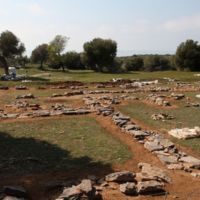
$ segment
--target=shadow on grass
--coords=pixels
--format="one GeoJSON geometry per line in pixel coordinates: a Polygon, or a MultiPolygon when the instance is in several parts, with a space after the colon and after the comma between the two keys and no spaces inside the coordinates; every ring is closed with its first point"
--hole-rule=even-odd
{"type": "MultiPolygon", "coordinates": [[[[94,162],[91,158],[86,156],[82,157],[73,157],[68,150],[62,149],[58,146],[54,144],[51,144],[45,141],[34,139],[36,138],[27,138],[23,137],[19,138],[15,138],[4,132],[0,132],[0,174],[3,175],[10,174],[8,175],[36,173],[55,171],[55,172],[72,170],[76,174],[87,172],[101,174],[101,172],[104,174],[112,172],[111,166],[109,164],[105,164],[100,162],[94,162]]],[[[74,148],[79,148],[78,146],[74,148]]]]}
{"type": "Polygon", "coordinates": [[[42,69],[40,68],[37,69],[40,70],[42,72],[57,72],[71,74],[79,74],[90,75],[96,73],[100,74],[115,75],[124,75],[139,74],[139,72],[132,71],[130,72],[102,72],[98,71],[88,70],[87,69],[83,70],[78,69],[78,70],[65,69],[65,71],[61,70],[63,69],[59,69],[43,68],[42,69]]]}
{"type": "Polygon", "coordinates": [[[26,80],[35,81],[46,82],[50,81],[50,79],[39,77],[37,77],[29,76],[25,78],[26,80]]]}

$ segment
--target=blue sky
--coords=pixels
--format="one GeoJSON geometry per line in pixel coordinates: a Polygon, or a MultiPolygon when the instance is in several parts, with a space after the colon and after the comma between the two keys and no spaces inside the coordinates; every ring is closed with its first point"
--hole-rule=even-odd
{"type": "Polygon", "coordinates": [[[66,51],[75,50],[79,52],[82,51],[82,47],[84,42],[91,40],[96,37],[109,38],[116,40],[118,43],[118,55],[126,55],[150,53],[174,53],[178,44],[188,39],[192,39],[200,41],[200,0],[27,0],[0,0],[0,31],[9,30],[15,33],[25,45],[28,55],[38,44],[47,43],[53,39],[55,35],[59,34],[71,37],[67,46],[66,51]]]}

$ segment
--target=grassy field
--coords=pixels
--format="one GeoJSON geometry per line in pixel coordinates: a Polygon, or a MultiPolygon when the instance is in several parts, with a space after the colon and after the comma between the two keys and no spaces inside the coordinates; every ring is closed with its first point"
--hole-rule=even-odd
{"type": "MultiPolygon", "coordinates": [[[[44,84],[48,84],[54,82],[74,81],[89,82],[103,82],[111,80],[113,78],[133,79],[150,80],[161,79],[161,80],[165,77],[173,78],[178,79],[182,81],[189,81],[191,82],[196,81],[200,81],[200,77],[196,77],[194,76],[195,72],[179,72],[175,71],[155,72],[134,72],[119,74],[101,73],[97,73],[92,71],[86,70],[69,71],[63,72],[59,70],[40,70],[36,67],[30,66],[24,69],[20,69],[18,70],[18,74],[27,76],[26,80],[30,80],[32,81],[31,85],[35,84],[37,85],[44,84]]],[[[0,85],[13,85],[17,83],[15,82],[2,82],[1,80],[0,85]]],[[[0,69],[0,74],[4,73],[2,69],[0,69]]],[[[29,84],[31,83],[27,83],[25,84],[29,84]]]]}
{"type": "MultiPolygon", "coordinates": [[[[195,126],[200,126],[200,108],[184,107],[184,103],[182,102],[178,103],[179,107],[175,109],[165,110],[157,108],[158,107],[149,106],[141,102],[136,103],[123,106],[119,107],[119,110],[125,114],[133,118],[134,119],[142,121],[145,124],[155,129],[165,132],[175,128],[183,128],[187,127],[192,128],[195,126]],[[176,118],[172,120],[162,121],[156,121],[152,119],[151,120],[151,115],[154,114],[158,114],[161,113],[166,113],[176,118]]],[[[200,138],[198,139],[185,140],[185,141],[172,138],[172,140],[184,146],[190,147],[191,148],[200,154],[200,138]]]]}
{"type": "Polygon", "coordinates": [[[115,163],[123,163],[132,156],[127,147],[107,133],[92,117],[69,117],[67,118],[51,119],[37,120],[24,122],[6,123],[1,123],[0,126],[0,170],[1,173],[12,172],[35,172],[45,170],[45,171],[52,170],[78,168],[82,169],[92,165],[101,168],[110,166],[115,163]]]}

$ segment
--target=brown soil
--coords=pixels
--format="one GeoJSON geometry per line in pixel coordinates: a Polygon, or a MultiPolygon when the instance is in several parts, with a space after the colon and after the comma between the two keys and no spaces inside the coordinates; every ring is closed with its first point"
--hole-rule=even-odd
{"type": "MultiPolygon", "coordinates": [[[[21,185],[25,187],[32,198],[32,200],[53,200],[58,196],[60,187],[55,190],[49,191],[47,185],[59,181],[64,181],[74,179],[78,179],[87,178],[87,176],[93,174],[98,177],[102,177],[112,171],[129,170],[129,171],[138,172],[138,163],[143,162],[149,163],[159,167],[163,169],[167,170],[173,181],[171,184],[166,185],[166,188],[169,193],[167,200],[174,199],[177,197],[181,200],[193,200],[200,199],[200,195],[196,198],[191,195],[196,192],[200,191],[200,179],[193,178],[191,175],[181,171],[171,171],[166,169],[166,166],[161,163],[156,156],[144,149],[143,145],[134,140],[131,136],[124,133],[116,126],[114,125],[112,121],[109,117],[105,117],[94,115],[90,115],[95,118],[102,126],[105,129],[114,137],[118,139],[122,142],[127,145],[129,149],[132,153],[132,158],[124,164],[116,165],[112,166],[112,169],[100,169],[95,166],[87,168],[81,171],[76,169],[65,172],[47,172],[38,174],[12,175],[7,176],[5,175],[0,175],[0,186],[7,185],[21,185]],[[190,199],[187,197],[191,197],[190,199]]],[[[103,191],[103,200],[162,200],[166,199],[164,196],[156,197],[147,196],[131,197],[126,196],[120,193],[119,190],[109,188],[103,191]]],[[[78,105],[83,106],[82,102],[80,100],[80,96],[76,97],[66,98],[75,102],[72,104],[77,107],[78,105]]],[[[19,119],[17,120],[11,120],[1,121],[1,123],[13,122],[18,121],[24,121],[41,120],[39,119],[19,119]]],[[[132,120],[136,123],[141,126],[145,129],[152,130],[152,128],[144,124],[146,123],[136,120],[132,120]]],[[[51,101],[46,101],[49,103],[62,102],[67,99],[59,98],[51,101]]],[[[190,149],[181,147],[184,151],[188,152],[193,155],[194,154],[190,149]]],[[[163,107],[166,109],[174,109],[175,105],[171,107],[163,107]]],[[[8,92],[13,92],[16,90],[12,88],[8,92]]],[[[146,102],[145,103],[151,106],[157,106],[146,102]]],[[[0,92],[0,96],[5,94],[4,92],[0,92]]],[[[35,91],[32,87],[29,91],[35,91]]],[[[55,117],[55,119],[59,119],[59,117],[55,117]]]]}
{"type": "MultiPolygon", "coordinates": [[[[109,118],[97,117],[97,121],[115,137],[119,138],[119,139],[127,145],[133,154],[133,158],[123,165],[117,165],[112,167],[117,171],[120,170],[138,171],[137,166],[138,163],[143,162],[149,163],[159,167],[168,171],[168,172],[171,177],[173,181],[172,184],[167,185],[166,189],[170,194],[168,198],[166,199],[173,199],[173,197],[177,196],[182,200],[187,199],[187,196],[195,192],[198,192],[200,188],[200,180],[197,179],[192,177],[191,175],[181,171],[174,171],[168,170],[166,168],[158,159],[158,158],[151,153],[144,149],[143,145],[134,140],[131,136],[122,133],[119,128],[116,127],[109,118]]],[[[140,200],[147,199],[157,199],[162,200],[165,198],[163,197],[134,197],[136,198],[130,197],[126,197],[115,190],[109,190],[104,192],[104,197],[106,200],[117,199],[128,199],[126,200],[133,199],[142,199],[140,200]]]]}

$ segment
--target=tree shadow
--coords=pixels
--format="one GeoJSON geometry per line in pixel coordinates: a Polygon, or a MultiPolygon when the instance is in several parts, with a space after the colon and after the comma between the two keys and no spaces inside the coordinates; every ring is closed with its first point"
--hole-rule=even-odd
{"type": "Polygon", "coordinates": [[[23,137],[19,138],[15,138],[4,132],[0,132],[0,175],[4,175],[8,174],[10,175],[27,174],[52,172],[67,171],[71,170],[77,175],[80,173],[88,172],[92,172],[96,173],[102,171],[104,175],[104,173],[108,173],[112,172],[112,168],[109,164],[105,164],[101,162],[94,162],[91,158],[86,156],[82,157],[73,157],[69,151],[65,150],[54,144],[51,144],[45,141],[34,139],[36,138],[29,138],[23,137]]]}
{"type": "Polygon", "coordinates": [[[31,81],[34,81],[47,82],[51,80],[47,78],[38,77],[28,76],[24,79],[31,81]]]}

